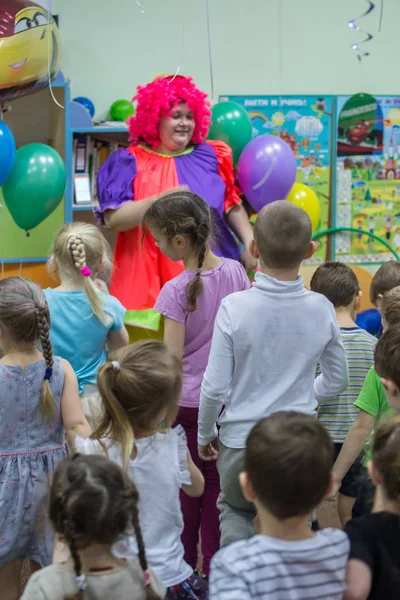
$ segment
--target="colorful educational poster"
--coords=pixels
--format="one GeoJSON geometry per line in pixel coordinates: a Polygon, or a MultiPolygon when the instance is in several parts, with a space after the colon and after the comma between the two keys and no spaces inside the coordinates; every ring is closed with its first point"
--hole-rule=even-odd
{"type": "MultiPolygon", "coordinates": [[[[321,220],[316,232],[327,229],[330,222],[331,190],[331,149],[333,118],[333,97],[324,96],[221,96],[220,101],[232,101],[242,106],[247,110],[253,124],[253,137],[265,134],[271,134],[279,136],[290,145],[297,159],[297,182],[306,184],[313,188],[319,199],[321,207],[321,220]]],[[[323,263],[327,257],[327,237],[322,237],[318,240],[319,245],[314,257],[306,262],[311,263],[323,263]]]]}
{"type": "Polygon", "coordinates": [[[337,134],[336,227],[352,228],[356,231],[337,233],[335,241],[335,253],[338,260],[350,263],[380,263],[394,258],[390,248],[400,252],[400,97],[390,96],[379,96],[373,97],[368,94],[358,94],[351,97],[337,97],[337,134]]]}

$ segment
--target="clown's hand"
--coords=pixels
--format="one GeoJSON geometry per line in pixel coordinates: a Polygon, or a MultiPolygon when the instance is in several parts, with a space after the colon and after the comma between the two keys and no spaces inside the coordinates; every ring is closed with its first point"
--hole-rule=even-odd
{"type": "Polygon", "coordinates": [[[249,246],[244,246],[241,255],[241,262],[245,268],[247,273],[249,273],[255,271],[258,266],[258,259],[257,259],[251,254],[249,246]]]}

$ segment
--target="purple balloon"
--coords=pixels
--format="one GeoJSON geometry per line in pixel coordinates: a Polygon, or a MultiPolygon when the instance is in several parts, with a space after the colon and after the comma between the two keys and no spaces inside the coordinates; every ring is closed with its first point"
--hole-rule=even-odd
{"type": "Polygon", "coordinates": [[[279,137],[267,134],[255,138],[248,143],[241,154],[238,164],[238,182],[247,199],[257,213],[266,205],[277,200],[285,199],[294,184],[296,176],[296,159],[290,146],[279,137]]]}

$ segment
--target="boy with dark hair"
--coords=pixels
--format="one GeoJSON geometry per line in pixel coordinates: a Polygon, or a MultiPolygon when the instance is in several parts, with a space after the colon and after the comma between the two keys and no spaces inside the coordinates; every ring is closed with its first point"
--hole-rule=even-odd
{"type": "Polygon", "coordinates": [[[256,505],[261,527],[261,533],[248,540],[239,541],[219,551],[211,562],[210,591],[210,600],[265,600],[291,600],[328,598],[332,600],[340,600],[345,590],[345,570],[350,545],[345,533],[336,529],[325,529],[315,533],[309,529],[309,515],[320,503],[332,484],[331,470],[333,455],[333,445],[327,432],[313,417],[294,412],[280,412],[263,419],[252,429],[247,441],[244,463],[244,469],[239,478],[245,497],[256,505]]]}
{"type": "MultiPolygon", "coordinates": [[[[397,408],[395,395],[390,395],[390,391],[394,391],[393,375],[398,367],[394,363],[393,356],[397,356],[395,348],[389,346],[387,341],[392,339],[391,329],[399,329],[400,323],[400,286],[385,293],[379,301],[384,332],[375,349],[375,366],[370,369],[355,405],[360,410],[347,436],[333,469],[335,480],[334,494],[339,488],[344,477],[367,443],[364,464],[370,460],[370,452],[368,442],[375,427],[382,419],[392,414],[397,408]],[[385,374],[388,369],[387,364],[391,369],[391,376],[387,379],[385,374]],[[390,353],[385,355],[386,350],[390,353]]],[[[353,511],[353,517],[360,516],[371,511],[373,496],[368,479],[359,492],[353,511]]]]}
{"type": "Polygon", "coordinates": [[[400,261],[390,261],[385,263],[378,269],[373,278],[370,287],[370,302],[378,308],[383,295],[390,290],[400,285],[400,261]]]}
{"type": "Polygon", "coordinates": [[[311,257],[316,245],[311,240],[311,223],[307,213],[287,201],[277,201],[265,207],[260,213],[256,222],[251,253],[260,260],[260,269],[250,290],[230,295],[223,300],[216,318],[210,356],[202,387],[199,417],[198,443],[200,457],[205,460],[218,459],[221,489],[218,505],[220,512],[221,546],[254,535],[255,507],[244,498],[240,488],[238,477],[243,468],[244,451],[247,437],[252,427],[263,417],[281,410],[295,410],[315,416],[318,402],[339,394],[347,387],[348,377],[345,354],[333,307],[327,299],[306,289],[298,272],[303,258],[311,257]],[[216,450],[217,419],[220,425],[219,450],[216,450]],[[321,364],[321,375],[315,379],[316,364],[321,364]],[[224,404],[224,410],[218,418],[224,404]]]}
{"type": "MultiPolygon", "coordinates": [[[[330,434],[335,446],[334,461],[338,457],[347,435],[358,413],[358,409],[354,405],[361,391],[365,379],[374,362],[374,351],[377,339],[356,325],[356,314],[360,307],[361,293],[356,275],[346,264],[338,262],[329,262],[317,268],[311,280],[311,290],[322,294],[328,298],[334,306],[345,350],[349,373],[349,385],[343,393],[320,403],[318,410],[318,418],[330,434]]],[[[343,527],[351,517],[353,505],[358,494],[361,475],[364,471],[360,457],[351,467],[343,479],[339,492],[338,506],[337,506],[339,518],[343,527]]]]}
{"type": "MultiPolygon", "coordinates": [[[[400,318],[396,324],[390,327],[383,335],[376,346],[375,353],[375,369],[380,378],[385,390],[389,405],[393,411],[400,414],[400,318]]],[[[397,317],[400,310],[400,301],[399,301],[395,312],[397,317]]],[[[400,300],[400,288],[396,288],[397,294],[400,300]]],[[[392,298],[388,298],[388,304],[391,304],[392,298]]],[[[387,312],[385,317],[388,318],[387,312]]]]}

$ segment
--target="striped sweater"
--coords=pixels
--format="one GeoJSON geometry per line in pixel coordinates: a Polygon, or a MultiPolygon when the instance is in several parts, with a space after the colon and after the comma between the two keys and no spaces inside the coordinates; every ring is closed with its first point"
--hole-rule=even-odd
{"type": "Polygon", "coordinates": [[[342,444],[358,413],[358,409],[354,404],[358,397],[368,373],[374,362],[374,351],[377,339],[359,327],[352,328],[340,328],[343,343],[345,350],[349,374],[349,384],[346,390],[341,394],[319,404],[318,415],[319,420],[326,428],[330,434],[334,442],[342,444]]]}

